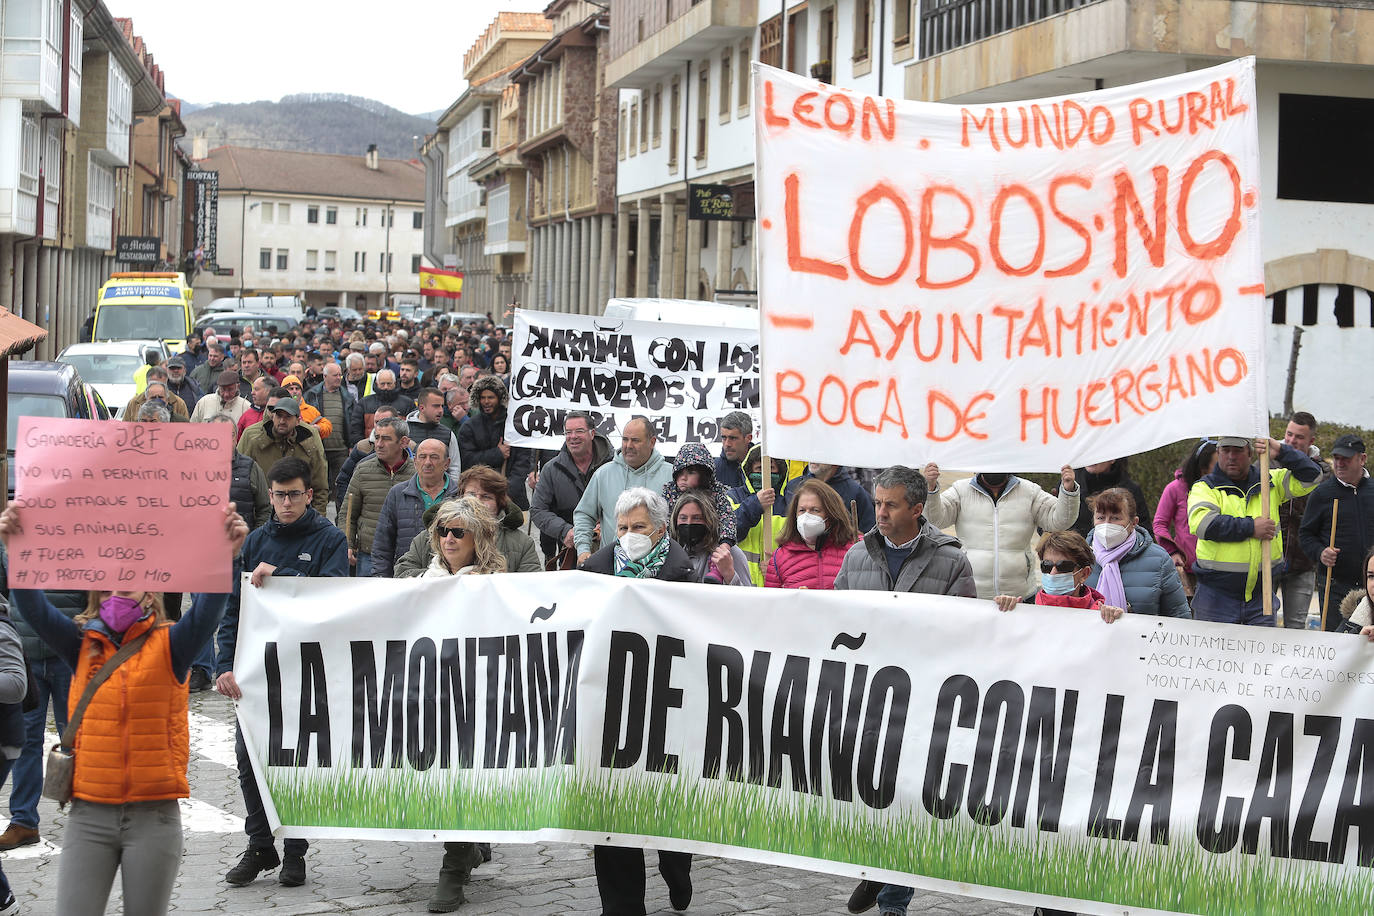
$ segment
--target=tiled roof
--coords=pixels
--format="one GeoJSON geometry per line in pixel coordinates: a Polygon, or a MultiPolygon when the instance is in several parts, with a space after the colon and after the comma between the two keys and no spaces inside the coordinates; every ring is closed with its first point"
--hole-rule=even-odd
{"type": "Polygon", "coordinates": [[[219,171],[219,190],[247,190],[385,200],[420,201],[424,200],[424,169],[415,161],[381,158],[377,170],[367,169],[363,155],[343,155],[224,146],[211,150],[207,158],[196,163],[197,168],[219,171]]]}

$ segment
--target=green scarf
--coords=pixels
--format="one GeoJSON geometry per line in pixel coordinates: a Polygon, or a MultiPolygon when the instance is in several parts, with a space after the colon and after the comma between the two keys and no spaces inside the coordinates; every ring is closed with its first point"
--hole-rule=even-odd
{"type": "Polygon", "coordinates": [[[615,560],[618,568],[615,575],[645,579],[655,577],[665,562],[668,551],[669,538],[666,532],[653,549],[645,556],[639,560],[630,560],[618,542],[614,549],[615,560]]]}

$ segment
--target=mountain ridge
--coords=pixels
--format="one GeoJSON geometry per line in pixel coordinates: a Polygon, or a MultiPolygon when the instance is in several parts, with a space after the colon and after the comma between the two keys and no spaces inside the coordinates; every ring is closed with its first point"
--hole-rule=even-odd
{"type": "Polygon", "coordinates": [[[225,103],[184,107],[183,121],[187,127],[186,144],[204,137],[208,148],[227,145],[315,152],[360,155],[374,143],[383,157],[409,159],[416,157],[419,142],[436,127],[431,119],[409,114],[375,100],[339,93],[298,93],[287,95],[275,102],[266,100],[243,103],[225,103]]]}

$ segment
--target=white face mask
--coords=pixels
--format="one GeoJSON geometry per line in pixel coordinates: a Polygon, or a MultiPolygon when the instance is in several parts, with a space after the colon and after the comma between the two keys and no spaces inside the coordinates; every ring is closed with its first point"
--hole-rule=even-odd
{"type": "Polygon", "coordinates": [[[827,523],[821,516],[807,513],[797,515],[796,524],[798,532],[807,543],[814,542],[827,528],[827,523]]]}
{"type": "Polygon", "coordinates": [[[1127,538],[1129,531],[1126,527],[1112,523],[1104,523],[1094,527],[1094,541],[1109,549],[1114,548],[1119,545],[1127,538]]]}
{"type": "Polygon", "coordinates": [[[649,536],[635,532],[627,532],[619,537],[619,542],[627,557],[631,560],[638,560],[646,556],[653,549],[654,543],[649,536]]]}

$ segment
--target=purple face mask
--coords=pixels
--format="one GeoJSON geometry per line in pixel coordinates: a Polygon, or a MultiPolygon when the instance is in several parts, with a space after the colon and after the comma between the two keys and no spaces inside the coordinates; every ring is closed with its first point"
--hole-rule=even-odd
{"type": "Polygon", "coordinates": [[[115,632],[122,633],[135,622],[143,617],[145,612],[140,602],[128,597],[112,595],[102,601],[99,610],[100,619],[115,632]]]}

